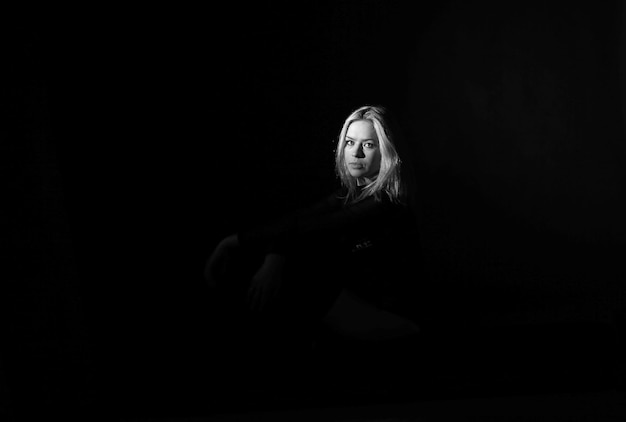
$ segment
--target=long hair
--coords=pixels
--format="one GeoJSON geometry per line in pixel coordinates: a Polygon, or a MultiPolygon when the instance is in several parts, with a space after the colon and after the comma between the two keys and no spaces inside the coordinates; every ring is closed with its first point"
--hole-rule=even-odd
{"type": "Polygon", "coordinates": [[[335,171],[341,183],[347,190],[345,201],[349,203],[357,202],[369,196],[374,196],[376,200],[380,201],[383,194],[387,195],[392,202],[401,203],[406,203],[412,189],[412,175],[409,163],[408,153],[405,149],[403,137],[395,119],[386,107],[366,105],[357,109],[348,116],[343,124],[337,143],[335,155],[335,171]],[[344,158],[345,154],[345,137],[350,124],[360,120],[366,120],[371,122],[378,138],[381,157],[380,169],[378,175],[359,192],[356,179],[350,175],[344,158]]]}

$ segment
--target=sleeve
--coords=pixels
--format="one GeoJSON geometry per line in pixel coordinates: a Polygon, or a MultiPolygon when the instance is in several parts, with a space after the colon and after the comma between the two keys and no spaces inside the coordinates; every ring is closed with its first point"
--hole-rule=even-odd
{"type": "Polygon", "coordinates": [[[265,253],[274,252],[280,253],[285,246],[288,238],[293,238],[299,222],[306,219],[313,220],[316,216],[331,212],[340,206],[340,192],[337,191],[309,207],[299,209],[293,212],[289,213],[266,224],[242,230],[238,234],[240,244],[244,249],[265,253]]]}
{"type": "Polygon", "coordinates": [[[313,242],[320,240],[328,240],[339,239],[346,234],[358,230],[379,220],[380,216],[387,212],[392,205],[387,198],[377,202],[374,197],[367,198],[355,204],[344,205],[337,192],[323,200],[319,202],[310,208],[300,210],[270,224],[247,231],[239,232],[239,239],[242,246],[265,252],[285,253],[290,248],[302,243],[313,242]]]}

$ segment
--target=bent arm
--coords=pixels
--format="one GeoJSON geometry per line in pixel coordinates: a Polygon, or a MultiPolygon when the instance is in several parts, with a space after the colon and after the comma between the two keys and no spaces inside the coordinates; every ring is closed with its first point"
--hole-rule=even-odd
{"type": "Polygon", "coordinates": [[[343,205],[340,199],[335,194],[334,197],[328,198],[312,208],[298,211],[275,223],[239,234],[242,245],[259,248],[267,252],[286,252],[291,245],[316,239],[322,239],[327,236],[340,237],[344,234],[357,232],[380,227],[388,222],[389,218],[380,218],[384,215],[391,216],[401,210],[398,206],[390,202],[387,198],[377,202],[372,196],[354,204],[343,205]]]}

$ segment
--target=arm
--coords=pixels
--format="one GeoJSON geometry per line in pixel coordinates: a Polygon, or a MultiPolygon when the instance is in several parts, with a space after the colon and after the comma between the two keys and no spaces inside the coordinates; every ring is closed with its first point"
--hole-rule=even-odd
{"type": "Polygon", "coordinates": [[[308,209],[300,210],[277,222],[251,231],[240,233],[241,241],[244,245],[262,249],[267,252],[275,252],[282,253],[288,250],[290,246],[298,243],[330,236],[339,236],[343,234],[375,227],[385,224],[384,219],[378,218],[384,214],[397,211],[397,206],[393,204],[386,198],[381,201],[376,201],[372,196],[355,204],[343,205],[340,198],[335,194],[325,200],[308,209]]]}
{"type": "Polygon", "coordinates": [[[310,219],[314,219],[318,216],[331,212],[341,206],[341,201],[338,196],[337,191],[309,207],[299,209],[286,215],[272,221],[267,224],[240,231],[238,234],[242,247],[262,253],[275,252],[279,244],[287,237],[291,237],[290,235],[298,225],[299,221],[310,219]]]}

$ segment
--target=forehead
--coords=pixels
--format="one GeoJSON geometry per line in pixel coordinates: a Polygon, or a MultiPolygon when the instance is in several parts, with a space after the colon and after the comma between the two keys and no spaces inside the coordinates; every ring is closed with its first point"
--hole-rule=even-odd
{"type": "Polygon", "coordinates": [[[377,140],[377,136],[373,125],[371,121],[367,120],[358,120],[351,123],[347,129],[346,136],[355,139],[373,139],[377,140]]]}

